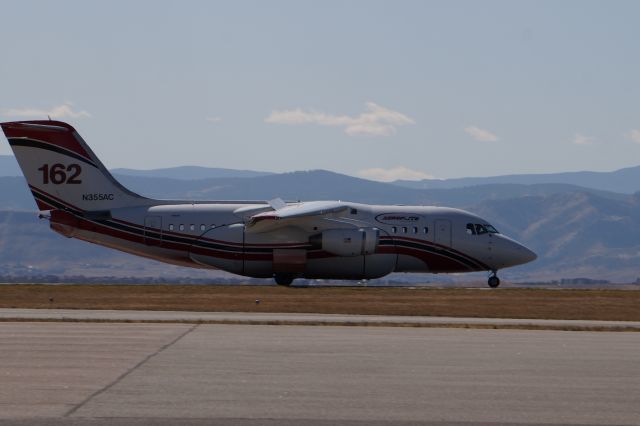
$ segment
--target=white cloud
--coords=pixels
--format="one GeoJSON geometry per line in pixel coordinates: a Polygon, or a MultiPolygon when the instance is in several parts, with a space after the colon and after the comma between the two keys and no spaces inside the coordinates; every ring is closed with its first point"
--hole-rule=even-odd
{"type": "Polygon", "coordinates": [[[413,170],[403,166],[397,166],[389,169],[377,168],[364,169],[357,172],[357,176],[367,179],[384,182],[390,182],[398,180],[412,180],[435,179],[435,177],[420,171],[413,170]]]}
{"type": "Polygon", "coordinates": [[[382,107],[372,102],[365,103],[365,111],[359,115],[354,117],[346,115],[333,115],[311,110],[312,111],[305,111],[299,108],[292,110],[274,110],[264,121],[268,123],[277,124],[287,124],[291,125],[302,124],[312,124],[335,127],[343,127],[345,132],[350,136],[388,136],[396,132],[396,127],[415,123],[412,119],[402,113],[382,107]]]}
{"type": "Polygon", "coordinates": [[[208,122],[214,123],[218,123],[222,121],[222,118],[218,116],[214,116],[212,117],[207,117],[204,119],[208,122]]]}
{"type": "Polygon", "coordinates": [[[463,130],[474,139],[478,141],[485,142],[495,142],[500,139],[493,133],[485,129],[480,128],[475,126],[468,126],[463,130]]]}
{"type": "Polygon", "coordinates": [[[53,119],[70,118],[87,118],[92,116],[86,111],[73,111],[71,102],[65,102],[65,103],[55,106],[48,110],[45,110],[33,108],[27,108],[21,109],[17,108],[5,109],[0,112],[0,115],[7,117],[39,118],[46,119],[47,116],[53,119]]]}
{"type": "Polygon", "coordinates": [[[632,129],[628,135],[630,139],[634,142],[638,144],[640,144],[640,130],[636,129],[632,129]]]}
{"type": "Polygon", "coordinates": [[[576,133],[572,141],[574,144],[579,145],[592,145],[595,141],[594,137],[590,137],[580,134],[576,133]]]}

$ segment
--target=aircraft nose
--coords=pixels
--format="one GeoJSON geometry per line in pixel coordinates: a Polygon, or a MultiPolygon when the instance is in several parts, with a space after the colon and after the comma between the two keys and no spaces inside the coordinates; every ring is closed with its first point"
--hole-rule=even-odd
{"type": "Polygon", "coordinates": [[[514,255],[516,264],[523,264],[531,262],[537,259],[537,254],[525,246],[519,243],[516,243],[518,247],[515,249],[516,254],[514,255]]]}
{"type": "Polygon", "coordinates": [[[496,259],[504,267],[514,266],[528,263],[537,259],[537,254],[522,244],[505,236],[501,236],[497,245],[498,247],[496,259]]]}

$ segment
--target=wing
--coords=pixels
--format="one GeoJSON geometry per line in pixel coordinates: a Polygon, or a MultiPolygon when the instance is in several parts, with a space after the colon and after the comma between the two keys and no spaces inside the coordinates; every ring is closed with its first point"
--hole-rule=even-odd
{"type": "Polygon", "coordinates": [[[271,231],[283,227],[296,225],[296,223],[301,223],[310,218],[325,219],[336,213],[348,210],[350,206],[338,201],[315,201],[284,206],[276,210],[258,213],[250,217],[246,227],[246,231],[255,233],[271,231]]]}

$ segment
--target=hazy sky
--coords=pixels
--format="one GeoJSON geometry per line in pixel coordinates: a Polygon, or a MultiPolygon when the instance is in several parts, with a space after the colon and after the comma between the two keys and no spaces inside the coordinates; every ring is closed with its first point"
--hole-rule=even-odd
{"type": "MultiPolygon", "coordinates": [[[[640,2],[590,1],[312,1],[199,2],[88,1],[3,2],[0,14],[0,121],[51,116],[72,123],[108,167],[154,168],[181,165],[195,165],[273,171],[324,169],[378,179],[476,176],[582,170],[610,170],[640,164],[640,2]]],[[[11,153],[6,141],[1,140],[0,154],[11,153]]]]}

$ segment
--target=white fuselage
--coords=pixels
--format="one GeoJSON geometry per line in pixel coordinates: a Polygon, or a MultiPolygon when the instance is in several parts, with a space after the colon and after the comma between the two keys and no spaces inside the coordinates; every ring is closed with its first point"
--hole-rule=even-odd
{"type": "Polygon", "coordinates": [[[215,268],[250,277],[274,277],[279,284],[289,285],[294,278],[365,279],[381,277],[392,272],[448,272],[493,271],[488,284],[493,287],[500,285],[495,272],[499,269],[535,260],[535,254],[520,244],[500,234],[483,219],[465,211],[439,207],[372,205],[334,201],[318,201],[286,203],[279,199],[268,202],[195,202],[154,200],[134,193],[118,183],[71,125],[63,122],[35,120],[0,124],[15,154],[39,209],[50,212],[51,227],[62,234],[161,261],[190,267],[215,268]]]}
{"type": "Polygon", "coordinates": [[[247,222],[253,214],[271,210],[269,204],[193,203],[112,209],[107,216],[60,213],[51,215],[52,228],[66,235],[162,261],[185,266],[220,269],[237,274],[254,277],[271,277],[279,273],[308,278],[362,279],[378,278],[393,272],[449,272],[492,271],[534,260],[535,254],[520,244],[498,233],[488,232],[482,233],[470,232],[469,226],[488,225],[486,221],[466,211],[442,207],[388,206],[342,203],[349,208],[339,213],[297,220],[295,226],[285,226],[272,231],[254,232],[247,228],[247,222]],[[352,250],[351,246],[360,235],[374,237],[369,239],[369,250],[352,250]],[[314,242],[315,235],[323,235],[323,242],[314,242]],[[334,238],[327,242],[327,236],[334,238]]]}

